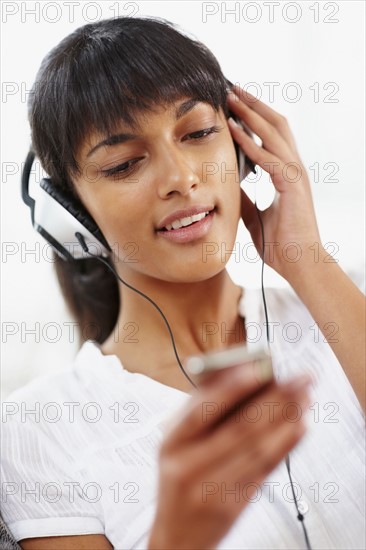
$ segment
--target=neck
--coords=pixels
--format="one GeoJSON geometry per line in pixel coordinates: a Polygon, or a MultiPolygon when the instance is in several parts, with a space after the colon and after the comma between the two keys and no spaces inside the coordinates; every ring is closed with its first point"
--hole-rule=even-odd
{"type": "MultiPolygon", "coordinates": [[[[182,362],[189,355],[227,347],[245,340],[243,320],[239,318],[238,303],[242,293],[242,288],[234,284],[226,269],[210,279],[192,283],[173,283],[150,278],[142,274],[133,272],[133,277],[122,277],[126,282],[152,299],[164,313],[173,334],[178,355],[182,362]]],[[[158,310],[144,297],[120,283],[120,314],[114,330],[101,347],[102,353],[117,355],[126,369],[135,372],[140,372],[165,383],[178,387],[179,382],[174,382],[177,378],[178,367],[167,325],[158,310]]]]}

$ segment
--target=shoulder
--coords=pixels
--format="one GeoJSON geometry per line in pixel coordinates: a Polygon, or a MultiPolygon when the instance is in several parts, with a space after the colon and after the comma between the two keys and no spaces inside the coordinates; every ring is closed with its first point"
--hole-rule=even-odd
{"type": "MultiPolygon", "coordinates": [[[[90,435],[82,417],[77,414],[77,407],[89,399],[88,387],[83,378],[82,368],[84,363],[80,359],[80,352],[85,353],[82,347],[75,359],[61,371],[47,375],[40,376],[10,394],[2,404],[1,450],[2,502],[2,515],[11,532],[17,540],[34,536],[35,532],[41,536],[69,535],[104,532],[103,515],[100,503],[87,501],[81,489],[84,485],[83,472],[78,465],[78,461],[90,435]],[[85,430],[87,433],[85,438],[80,437],[85,430]]],[[[93,369],[88,371],[90,381],[93,369]]]]}
{"type": "MultiPolygon", "coordinates": [[[[317,320],[313,318],[306,306],[291,286],[289,284],[281,288],[264,288],[265,299],[268,318],[268,330],[270,347],[275,373],[279,379],[286,379],[302,372],[310,372],[315,380],[316,397],[319,401],[336,403],[337,408],[348,411],[348,427],[352,424],[362,429],[364,425],[364,415],[350,383],[343,369],[329,343],[329,339],[336,339],[340,337],[338,326],[330,318],[326,327],[320,327],[317,320]]],[[[242,306],[243,313],[247,313],[248,339],[252,338],[255,345],[267,346],[266,333],[267,324],[261,288],[247,289],[247,295],[242,306]]],[[[343,270],[359,289],[364,293],[365,285],[365,273],[362,265],[343,270]]]]}
{"type": "Polygon", "coordinates": [[[84,342],[74,358],[66,364],[63,369],[52,373],[39,375],[22,386],[14,390],[6,397],[5,405],[5,410],[10,407],[9,403],[20,404],[30,401],[41,404],[59,403],[65,401],[76,401],[81,398],[91,398],[96,394],[96,389],[101,390],[99,383],[108,379],[110,375],[121,372],[122,368],[115,356],[103,356],[97,344],[91,340],[84,342]]]}
{"type": "Polygon", "coordinates": [[[12,391],[7,397],[7,401],[19,402],[29,397],[44,397],[49,394],[48,392],[50,389],[52,394],[72,392],[72,387],[80,381],[80,374],[79,376],[80,366],[84,363],[83,359],[86,353],[90,354],[93,349],[92,342],[88,341],[83,344],[74,358],[66,363],[62,370],[54,372],[41,374],[37,376],[25,384],[12,391]]]}
{"type": "MultiPolygon", "coordinates": [[[[286,283],[286,286],[280,287],[264,287],[264,292],[259,288],[246,288],[241,299],[239,306],[239,311],[245,320],[247,332],[247,344],[252,347],[261,346],[267,347],[267,329],[272,351],[276,348],[281,349],[292,341],[296,341],[295,331],[303,336],[303,327],[311,325],[312,319],[306,307],[299,297],[290,285],[286,283]]],[[[290,350],[295,351],[294,346],[290,350]]]]}
{"type": "MultiPolygon", "coordinates": [[[[265,296],[268,307],[268,314],[272,314],[276,318],[281,318],[283,322],[291,322],[307,323],[313,320],[306,306],[294,290],[291,285],[287,283],[285,287],[277,288],[273,287],[265,288],[265,296]]],[[[346,274],[359,289],[365,295],[365,269],[363,265],[359,264],[354,266],[343,269],[346,274]]],[[[255,293],[254,300],[259,303],[259,309],[263,308],[262,292],[261,289],[252,290],[255,293]]]]}
{"type": "Polygon", "coordinates": [[[2,403],[1,427],[2,451],[3,458],[7,461],[8,467],[20,460],[26,460],[36,464],[44,446],[47,453],[53,454],[52,462],[56,462],[58,457],[62,456],[63,464],[70,466],[75,461],[78,450],[78,431],[83,428],[83,418],[81,412],[83,407],[95,399],[92,389],[98,387],[96,365],[92,363],[99,358],[91,341],[83,344],[73,361],[66,365],[62,371],[40,375],[26,384],[10,393],[2,403]],[[87,360],[91,361],[90,365],[87,360]]]}

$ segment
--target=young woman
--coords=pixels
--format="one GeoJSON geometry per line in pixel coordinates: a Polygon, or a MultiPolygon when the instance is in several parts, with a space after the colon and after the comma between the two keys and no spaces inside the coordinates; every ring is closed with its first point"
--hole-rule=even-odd
{"type": "Polygon", "coordinates": [[[106,265],[93,257],[68,262],[56,256],[57,275],[66,300],[77,322],[84,342],[73,363],[62,372],[40,378],[11,394],[3,431],[3,518],[23,549],[200,548],[363,548],[365,544],[363,510],[365,375],[365,342],[364,295],[322,248],[308,178],[286,119],[236,86],[228,95],[226,80],[215,58],[203,45],[184,35],[166,21],[148,18],[121,18],[84,26],[65,38],[42,62],[29,105],[32,146],[54,186],[92,216],[114,253],[106,260],[129,286],[120,283],[106,265]],[[292,288],[266,290],[274,378],[241,364],[214,374],[195,389],[178,364],[167,327],[158,310],[132,286],[156,302],[168,320],[180,359],[246,342],[250,349],[265,342],[266,331],[261,292],[235,285],[225,268],[242,218],[259,253],[263,256],[261,219],[266,243],[273,243],[263,259],[290,283],[292,288]],[[235,142],[249,159],[269,174],[276,189],[276,200],[260,217],[254,205],[240,188],[235,142]],[[263,142],[261,147],[228,117],[230,109],[263,142]],[[291,482],[284,461],[291,450],[291,482]],[[86,336],[88,327],[97,327],[94,336],[86,336]],[[320,247],[314,261],[314,242],[320,247]],[[30,416],[23,408],[36,410],[30,416]]]}

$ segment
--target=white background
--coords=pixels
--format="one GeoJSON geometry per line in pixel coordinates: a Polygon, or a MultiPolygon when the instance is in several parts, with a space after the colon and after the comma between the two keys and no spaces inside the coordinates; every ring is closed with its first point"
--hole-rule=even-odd
{"type": "MultiPolygon", "coordinates": [[[[131,14],[136,9],[135,16],[159,16],[174,22],[206,44],[217,57],[226,76],[247,89],[288,119],[304,164],[310,176],[322,243],[336,243],[329,250],[346,271],[363,270],[365,245],[364,210],[365,151],[364,132],[364,81],[365,53],[364,34],[365,6],[364,1],[318,2],[108,2],[73,2],[73,15],[66,2],[2,2],[2,310],[2,387],[4,395],[40,374],[65,367],[78,348],[77,338],[71,339],[67,323],[73,320],[66,311],[48,256],[49,248],[31,227],[29,211],[20,198],[20,171],[30,143],[26,104],[27,96],[44,55],[65,36],[81,25],[98,19],[131,14]],[[39,343],[34,334],[25,333],[39,322],[39,343]],[[269,83],[279,83],[271,97],[269,83]],[[339,167],[334,174],[327,163],[334,163],[339,167]],[[319,165],[319,179],[310,166],[319,165]],[[294,81],[301,97],[295,102],[296,91],[294,81]],[[48,324],[57,322],[58,332],[48,324]]],[[[259,286],[261,262],[248,262],[241,254],[230,259],[227,268],[235,281],[246,286],[259,286]]],[[[258,204],[268,204],[272,189],[266,173],[256,185],[258,204]]],[[[265,286],[288,284],[270,269],[265,268],[265,286]]],[[[243,244],[250,242],[249,234],[240,223],[237,239],[241,253],[243,244]]],[[[253,196],[254,186],[244,182],[243,186],[253,196]]]]}

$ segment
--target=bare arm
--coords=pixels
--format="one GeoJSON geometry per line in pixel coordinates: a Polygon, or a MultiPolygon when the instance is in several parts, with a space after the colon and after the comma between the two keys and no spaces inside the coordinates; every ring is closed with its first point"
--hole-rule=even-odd
{"type": "Polygon", "coordinates": [[[20,540],[19,544],[23,550],[113,550],[113,547],[105,536],[100,534],[95,534],[93,535],[69,536],[53,537],[31,538],[20,540]]]}
{"type": "MultiPolygon", "coordinates": [[[[264,227],[265,241],[273,245],[273,253],[265,253],[265,262],[289,282],[309,311],[326,338],[330,335],[330,322],[338,331],[335,341],[327,340],[346,374],[364,411],[366,402],[365,391],[365,297],[335,262],[329,262],[329,256],[321,245],[318,259],[314,259],[314,245],[321,243],[311,192],[309,177],[298,153],[293,135],[286,119],[267,105],[239,87],[234,86],[237,97],[229,96],[229,106],[262,141],[262,146],[257,145],[242,129],[229,122],[233,137],[252,161],[269,174],[276,190],[275,200],[261,215],[264,227]],[[299,261],[292,258],[299,253],[299,261]]],[[[256,208],[241,188],[241,215],[258,251],[263,257],[261,229],[256,208]]]]}

